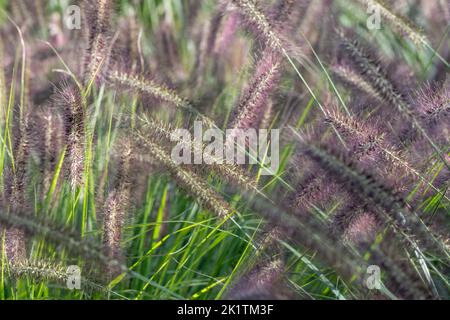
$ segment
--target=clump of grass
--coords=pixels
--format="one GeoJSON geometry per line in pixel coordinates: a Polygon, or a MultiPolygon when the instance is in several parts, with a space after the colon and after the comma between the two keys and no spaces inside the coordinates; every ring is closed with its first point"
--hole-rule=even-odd
{"type": "MultiPolygon", "coordinates": [[[[368,50],[359,44],[368,32],[357,27],[358,42],[335,30],[357,20],[342,1],[272,1],[240,0],[222,1],[215,7],[195,1],[146,1],[136,5],[121,0],[119,11],[113,0],[84,1],[83,24],[87,38],[78,30],[66,31],[51,5],[44,9],[42,2],[11,2],[12,15],[0,28],[0,34],[12,44],[0,49],[0,175],[4,184],[0,217],[5,281],[0,282],[0,297],[76,298],[99,297],[104,293],[130,299],[187,298],[281,299],[294,298],[393,298],[422,299],[446,297],[448,246],[444,241],[447,227],[448,188],[448,83],[423,85],[422,79],[438,79],[448,65],[437,52],[415,52],[411,44],[393,36],[375,37],[379,45],[368,50]],[[190,126],[198,117],[211,128],[296,128],[284,131],[277,175],[252,177],[252,169],[221,162],[210,154],[203,155],[203,165],[180,165],[171,158],[171,134],[176,124],[190,126]],[[65,282],[68,273],[63,266],[76,263],[82,268],[83,277],[108,283],[108,292],[72,292],[44,284],[65,282]],[[368,294],[364,278],[368,265],[379,264],[383,275],[383,289],[368,294]],[[382,58],[388,50],[398,68],[393,73],[374,57],[382,58]],[[333,81],[323,60],[332,53],[329,66],[337,78],[351,86],[340,86],[333,81]],[[299,58],[299,49],[316,60],[304,59],[298,69],[289,56],[299,58]],[[21,48],[16,48],[13,29],[19,32],[21,48]],[[42,29],[49,23],[56,31],[49,35],[42,29]],[[32,41],[37,34],[50,43],[32,41]],[[297,130],[309,132],[297,141],[297,130]],[[241,22],[249,33],[238,32],[241,22]],[[295,70],[283,66],[284,57],[295,70]],[[73,48],[82,47],[84,59],[73,48]],[[405,72],[410,64],[416,72],[405,72]],[[336,94],[342,108],[333,101],[336,94]],[[247,69],[252,73],[246,82],[247,69]]],[[[390,8],[379,1],[360,1],[379,9],[384,21],[416,44],[431,49],[427,41],[440,42],[438,31],[423,36],[390,8]]],[[[199,152],[197,143],[188,141],[185,148],[199,152]]]]}

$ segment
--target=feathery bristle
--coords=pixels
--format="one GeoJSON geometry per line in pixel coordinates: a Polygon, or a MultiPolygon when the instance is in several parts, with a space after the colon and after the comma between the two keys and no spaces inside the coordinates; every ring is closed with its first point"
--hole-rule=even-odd
{"type": "Polygon", "coordinates": [[[53,223],[40,217],[38,218],[31,216],[25,212],[21,212],[20,214],[11,214],[0,207],[0,224],[12,229],[18,229],[27,234],[37,236],[41,236],[51,243],[62,246],[70,251],[83,257],[90,261],[98,261],[102,263],[102,265],[112,268],[120,266],[121,270],[127,270],[127,267],[122,265],[119,261],[110,259],[102,253],[102,248],[90,239],[85,238],[81,239],[78,233],[64,226],[53,223]]]}
{"type": "MultiPolygon", "coordinates": [[[[201,152],[203,155],[204,162],[209,164],[207,168],[212,170],[222,178],[227,180],[232,183],[234,183],[248,190],[257,190],[257,182],[243,170],[239,166],[227,163],[223,163],[223,160],[208,153],[203,153],[203,147],[203,145],[199,151],[196,143],[191,143],[185,146],[189,149],[193,148],[194,152],[201,152]]],[[[168,142],[171,142],[171,134],[173,130],[170,126],[162,123],[159,123],[152,118],[146,117],[143,121],[145,128],[151,131],[153,135],[161,138],[168,142]]]]}
{"type": "Polygon", "coordinates": [[[257,265],[247,274],[240,278],[227,295],[227,298],[237,300],[246,299],[258,297],[267,295],[273,297],[276,293],[274,289],[275,285],[279,282],[282,276],[284,263],[281,259],[274,259],[269,261],[265,261],[257,265]]]}
{"type": "Polygon", "coordinates": [[[301,183],[297,190],[292,197],[290,201],[290,206],[294,209],[297,214],[301,215],[305,215],[310,210],[312,206],[316,206],[325,207],[333,198],[337,198],[341,194],[339,186],[335,183],[329,182],[324,179],[326,178],[319,176],[320,177],[314,176],[301,183]]]}
{"type": "MultiPolygon", "coordinates": [[[[0,231],[5,231],[5,254],[10,264],[14,265],[26,259],[26,241],[25,232],[21,228],[11,227],[4,228],[0,228],[0,231]]],[[[1,232],[1,233],[3,237],[3,232],[1,232]]]]}
{"type": "Polygon", "coordinates": [[[39,147],[40,158],[41,162],[41,171],[43,175],[43,194],[45,195],[49,190],[53,178],[53,174],[59,157],[63,148],[63,141],[64,135],[63,122],[59,114],[53,110],[47,108],[38,113],[38,123],[39,127],[35,129],[36,135],[41,140],[36,142],[39,147]],[[43,127],[44,131],[41,131],[43,127]]]}
{"type": "Polygon", "coordinates": [[[264,129],[269,129],[272,123],[275,111],[274,110],[274,106],[272,101],[270,100],[269,100],[265,108],[263,115],[259,124],[259,128],[264,129]]]}
{"type": "Polygon", "coordinates": [[[64,84],[59,90],[57,97],[57,104],[61,107],[63,114],[64,127],[68,158],[69,162],[68,174],[70,183],[73,189],[83,184],[84,162],[85,151],[84,147],[85,143],[85,101],[78,87],[73,84],[64,84]]]}
{"type": "Polygon", "coordinates": [[[116,70],[117,71],[112,71],[109,75],[109,79],[114,83],[127,89],[141,94],[144,94],[162,101],[170,103],[180,108],[185,108],[190,105],[189,101],[184,98],[180,97],[176,92],[163,85],[158,84],[154,81],[145,77],[116,70]]]}
{"type": "MultiPolygon", "coordinates": [[[[13,265],[9,265],[7,269],[7,273],[11,278],[18,279],[26,279],[35,282],[42,282],[46,283],[51,282],[55,282],[60,285],[66,285],[73,275],[70,273],[69,268],[61,264],[55,262],[43,260],[29,260],[27,259],[13,265]]],[[[98,290],[99,289],[99,285],[91,281],[86,274],[84,274],[80,279],[80,284],[84,293],[87,289],[98,290]]]]}
{"type": "Polygon", "coordinates": [[[366,81],[363,76],[360,75],[348,66],[340,65],[336,65],[332,67],[332,71],[341,79],[346,82],[350,84],[364,93],[377,101],[384,101],[383,97],[382,97],[372,85],[370,81],[366,81]]]}
{"type": "Polygon", "coordinates": [[[30,147],[31,127],[29,113],[25,113],[23,120],[19,120],[18,136],[16,137],[14,149],[14,163],[12,173],[12,179],[9,192],[10,200],[13,210],[20,210],[25,207],[25,192],[27,171],[27,167],[30,154],[30,147]]]}
{"type": "MultiPolygon", "coordinates": [[[[28,206],[26,193],[27,173],[30,149],[31,126],[28,112],[27,111],[19,121],[19,125],[18,134],[15,140],[14,145],[13,156],[14,160],[9,179],[7,180],[6,193],[7,201],[11,215],[18,215],[28,206]]],[[[26,258],[26,238],[24,230],[20,228],[6,226],[5,231],[5,246],[6,256],[12,264],[19,262],[26,258]]]]}
{"type": "Polygon", "coordinates": [[[356,244],[363,243],[372,243],[375,239],[375,234],[377,227],[376,217],[369,213],[366,212],[359,214],[351,220],[344,232],[344,239],[351,242],[356,244]]]}
{"type": "Polygon", "coordinates": [[[206,208],[217,214],[218,217],[222,219],[230,215],[233,211],[225,200],[216,192],[200,177],[193,172],[176,164],[162,147],[148,139],[148,135],[143,133],[137,135],[139,141],[148,147],[146,151],[154,158],[165,168],[168,170],[171,175],[183,189],[190,193],[206,208]]]}
{"type": "Polygon", "coordinates": [[[305,146],[305,153],[327,170],[334,173],[339,181],[347,185],[351,188],[360,188],[358,190],[373,200],[377,204],[382,205],[386,210],[394,212],[396,220],[400,223],[405,219],[403,213],[404,204],[403,200],[399,198],[391,191],[380,185],[370,176],[360,173],[357,169],[353,168],[353,164],[347,164],[345,161],[322,148],[312,145],[305,146]]]}
{"type": "MultiPolygon", "coordinates": [[[[121,248],[122,232],[125,216],[125,212],[124,210],[126,207],[123,202],[123,196],[116,191],[112,191],[106,200],[103,215],[103,242],[105,255],[111,259],[115,259],[119,260],[122,259],[122,252],[121,248]]],[[[106,270],[110,274],[116,274],[117,270],[106,270]]]]}
{"type": "Polygon", "coordinates": [[[84,85],[87,86],[93,79],[98,85],[103,79],[105,70],[107,70],[109,63],[111,52],[111,17],[114,5],[114,0],[96,0],[92,5],[91,11],[88,15],[89,35],[89,48],[86,55],[86,63],[84,78],[84,85]]]}
{"type": "Polygon", "coordinates": [[[281,53],[285,50],[280,36],[275,30],[275,28],[263,11],[258,7],[258,3],[254,0],[232,0],[231,2],[238,7],[240,12],[244,19],[248,24],[250,28],[254,28],[257,32],[259,36],[263,39],[267,47],[277,52],[281,53]]]}
{"type": "Polygon", "coordinates": [[[343,33],[339,33],[343,46],[352,58],[354,63],[359,70],[361,74],[372,86],[374,90],[376,90],[378,96],[382,97],[387,102],[396,107],[401,112],[399,113],[408,115],[410,112],[410,107],[403,97],[387,77],[386,74],[378,63],[373,60],[356,41],[349,40],[343,33]]]}
{"type": "Polygon", "coordinates": [[[16,278],[29,278],[35,281],[52,281],[65,282],[68,277],[68,275],[64,267],[56,264],[45,261],[37,260],[39,261],[32,261],[26,260],[11,266],[10,266],[9,270],[12,276],[16,278]]]}
{"type": "MultiPolygon", "coordinates": [[[[113,260],[121,261],[123,257],[121,245],[122,245],[122,231],[129,206],[131,191],[130,170],[131,162],[132,146],[130,140],[124,139],[120,145],[121,149],[121,154],[118,175],[115,189],[111,192],[106,200],[104,207],[103,222],[103,243],[106,256],[113,260]]],[[[117,275],[121,271],[116,265],[115,269],[108,268],[107,272],[111,276],[117,275]]]]}
{"type": "Polygon", "coordinates": [[[380,12],[381,16],[385,18],[388,22],[396,31],[409,38],[417,45],[420,46],[427,44],[426,37],[412,27],[411,23],[404,18],[397,15],[385,4],[378,0],[357,0],[361,3],[376,9],[380,12]]]}
{"type": "Polygon", "coordinates": [[[264,52],[256,67],[256,71],[237,107],[236,113],[237,113],[230,126],[230,128],[238,128],[243,129],[256,128],[261,120],[265,106],[269,103],[268,99],[270,95],[275,88],[278,81],[277,80],[280,74],[281,64],[279,55],[268,52],[264,52]]]}
{"type": "Polygon", "coordinates": [[[377,155],[387,162],[388,166],[403,170],[407,174],[414,176],[420,176],[419,172],[396,150],[385,141],[384,134],[381,134],[378,129],[371,125],[367,121],[363,121],[355,117],[344,115],[337,108],[333,107],[325,110],[325,121],[333,125],[347,140],[351,142],[356,155],[357,160],[364,156],[370,156],[377,155]]]}
{"type": "Polygon", "coordinates": [[[225,55],[228,50],[229,50],[238,28],[239,17],[237,13],[232,13],[228,15],[222,23],[222,27],[217,36],[215,42],[214,46],[213,51],[215,55],[225,55]]]}
{"type": "Polygon", "coordinates": [[[421,118],[425,120],[428,123],[435,124],[443,118],[449,118],[450,114],[450,88],[444,86],[441,88],[434,88],[428,85],[416,92],[416,102],[417,108],[420,113],[421,118]]]}
{"type": "Polygon", "coordinates": [[[345,185],[352,191],[356,191],[359,196],[364,195],[373,204],[377,207],[384,209],[380,211],[381,215],[378,215],[381,221],[392,224],[397,227],[405,231],[407,230],[411,231],[421,238],[426,245],[431,246],[439,251],[446,252],[442,244],[434,236],[426,226],[414,212],[410,212],[406,207],[405,201],[394,192],[376,180],[371,176],[363,173],[351,163],[347,163],[342,158],[343,155],[336,156],[322,148],[312,145],[304,145],[305,153],[334,175],[337,180],[345,185]]]}

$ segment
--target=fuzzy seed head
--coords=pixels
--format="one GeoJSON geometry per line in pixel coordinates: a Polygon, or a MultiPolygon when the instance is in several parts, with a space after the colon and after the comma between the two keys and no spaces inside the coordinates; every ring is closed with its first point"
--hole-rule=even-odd
{"type": "Polygon", "coordinates": [[[163,85],[158,84],[154,81],[145,77],[116,70],[116,71],[111,72],[109,77],[112,82],[124,87],[129,90],[148,95],[159,100],[171,103],[177,107],[183,108],[188,106],[189,102],[185,99],[181,97],[174,91],[163,85]]]}
{"type": "Polygon", "coordinates": [[[57,102],[61,107],[63,111],[65,137],[67,146],[67,154],[69,163],[68,170],[68,174],[71,186],[75,188],[83,185],[84,161],[85,129],[85,102],[80,91],[76,85],[72,84],[64,84],[57,97],[57,102]]]}
{"type": "Polygon", "coordinates": [[[427,122],[433,124],[437,123],[440,119],[446,119],[450,117],[450,88],[444,86],[440,89],[434,88],[430,85],[426,85],[425,87],[420,90],[416,93],[416,102],[421,118],[427,122]]]}
{"type": "Polygon", "coordinates": [[[377,228],[376,218],[372,215],[368,213],[363,213],[356,216],[350,223],[344,232],[344,240],[349,241],[356,244],[363,243],[373,243],[374,239],[377,228]]]}
{"type": "Polygon", "coordinates": [[[361,3],[372,8],[377,9],[380,13],[386,20],[396,31],[409,38],[418,46],[422,46],[427,44],[427,40],[426,37],[414,28],[411,23],[404,18],[396,14],[385,4],[378,0],[357,0],[361,3]]]}
{"type": "Polygon", "coordinates": [[[223,219],[232,213],[232,210],[226,201],[200,177],[190,170],[180,166],[175,163],[167,152],[158,144],[148,139],[149,134],[145,134],[144,132],[140,132],[137,137],[139,141],[148,147],[147,152],[169,172],[179,185],[193,196],[206,208],[215,213],[219,218],[223,219]]]}
{"type": "Polygon", "coordinates": [[[256,71],[237,108],[237,114],[230,127],[244,129],[257,128],[264,114],[264,110],[269,103],[269,96],[275,88],[279,78],[281,69],[281,61],[278,55],[266,51],[256,67],[256,71]]]}
{"type": "Polygon", "coordinates": [[[275,51],[280,53],[284,51],[283,47],[283,43],[281,39],[279,34],[276,32],[274,27],[262,10],[258,6],[257,1],[253,0],[232,0],[232,3],[239,8],[239,11],[243,17],[243,20],[247,22],[249,26],[255,29],[257,33],[264,41],[267,47],[275,51]]]}

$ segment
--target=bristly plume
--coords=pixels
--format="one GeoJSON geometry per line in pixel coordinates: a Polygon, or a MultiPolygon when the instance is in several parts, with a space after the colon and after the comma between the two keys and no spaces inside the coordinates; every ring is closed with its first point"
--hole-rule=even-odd
{"type": "Polygon", "coordinates": [[[152,98],[172,104],[179,108],[187,108],[191,105],[188,100],[180,96],[173,90],[164,85],[160,84],[153,80],[145,77],[123,71],[115,70],[109,73],[109,78],[112,83],[127,90],[144,95],[150,98],[152,98]]]}
{"type": "Polygon", "coordinates": [[[222,27],[219,33],[216,37],[214,46],[213,51],[216,56],[224,55],[230,50],[230,46],[236,34],[238,28],[239,20],[239,14],[234,12],[223,19],[225,19],[222,23],[222,27]]]}
{"type": "Polygon", "coordinates": [[[377,215],[370,212],[360,207],[347,206],[339,211],[338,214],[333,217],[333,225],[339,227],[342,231],[343,240],[357,245],[370,244],[374,242],[376,234],[379,228],[379,221],[377,221],[377,215]]]}
{"type": "Polygon", "coordinates": [[[64,129],[63,122],[59,112],[57,112],[51,108],[45,108],[38,113],[37,118],[38,127],[35,128],[35,135],[40,140],[35,142],[38,147],[41,168],[41,172],[43,176],[42,193],[44,197],[49,190],[53,177],[54,171],[56,167],[58,159],[61,155],[63,149],[64,129]]]}
{"type": "Polygon", "coordinates": [[[275,88],[277,84],[281,69],[281,61],[279,55],[266,50],[262,55],[262,56],[256,67],[256,70],[237,107],[235,116],[231,123],[230,128],[248,129],[253,128],[257,128],[264,114],[264,110],[269,101],[269,96],[275,88]]]}
{"type": "MultiPolygon", "coordinates": [[[[8,173],[5,190],[6,202],[8,206],[8,210],[13,215],[19,215],[28,206],[26,192],[28,164],[30,153],[31,126],[29,113],[25,111],[23,118],[19,119],[18,130],[14,143],[12,167],[8,173]]],[[[5,229],[1,228],[2,231],[5,230],[5,249],[7,259],[13,264],[21,261],[26,258],[26,238],[24,230],[13,226],[8,228],[7,225],[5,229]]]]}
{"type": "Polygon", "coordinates": [[[159,145],[150,139],[151,135],[144,131],[142,132],[138,132],[137,137],[140,143],[147,147],[145,150],[157,161],[165,168],[181,187],[197,199],[199,203],[216,214],[219,218],[223,219],[232,213],[233,209],[228,204],[225,200],[200,177],[190,170],[175,163],[167,152],[159,145]]]}
{"type": "Polygon", "coordinates": [[[283,278],[283,274],[284,262],[279,258],[275,258],[268,261],[263,261],[255,266],[255,267],[239,279],[228,293],[226,297],[228,299],[238,300],[245,299],[285,299],[289,297],[287,294],[286,290],[282,290],[281,285],[283,278]]]}
{"type": "Polygon", "coordinates": [[[345,158],[343,154],[341,153],[337,156],[332,152],[312,144],[308,145],[303,145],[305,155],[306,154],[318,163],[326,170],[336,176],[337,181],[344,184],[349,187],[350,191],[354,191],[357,190],[365,195],[375,203],[383,206],[384,209],[394,212],[395,217],[391,220],[396,220],[399,224],[403,224],[404,218],[403,212],[405,205],[404,201],[396,194],[374,180],[372,176],[363,173],[345,158]]]}
{"type": "Polygon", "coordinates": [[[383,102],[384,100],[377,90],[373,87],[371,83],[362,76],[356,72],[350,67],[345,65],[333,65],[332,70],[341,80],[346,82],[358,89],[376,101],[383,102]]]}
{"type": "Polygon", "coordinates": [[[0,223],[0,229],[3,240],[3,234],[5,238],[5,253],[6,257],[10,264],[14,265],[26,259],[26,239],[25,232],[21,228],[13,227],[5,227],[4,229],[0,223]]]}
{"type": "Polygon", "coordinates": [[[259,124],[259,128],[264,129],[269,129],[272,124],[275,112],[274,107],[274,103],[269,99],[265,108],[263,115],[259,124]]]}
{"type": "Polygon", "coordinates": [[[420,218],[416,214],[408,209],[404,200],[398,194],[375,179],[370,175],[363,172],[352,163],[341,153],[337,156],[323,148],[312,145],[303,145],[304,152],[334,176],[337,181],[343,183],[351,191],[362,200],[364,195],[371,204],[375,205],[374,210],[378,207],[380,221],[391,225],[402,230],[407,234],[411,232],[420,238],[425,245],[447,254],[446,249],[443,245],[430,231],[420,218]]]}
{"type": "Polygon", "coordinates": [[[255,30],[256,35],[262,39],[266,45],[267,49],[271,49],[276,52],[281,53],[286,50],[286,43],[282,40],[281,35],[277,32],[275,27],[264,12],[259,8],[257,1],[253,0],[233,0],[230,2],[238,8],[240,13],[243,17],[243,21],[247,23],[250,29],[255,30]]]}
{"type": "Polygon", "coordinates": [[[387,77],[386,73],[382,70],[381,66],[372,60],[357,43],[358,42],[348,40],[342,32],[339,33],[343,46],[353,59],[362,76],[363,75],[371,82],[378,93],[388,103],[394,106],[401,116],[400,125],[405,121],[402,120],[407,120],[407,137],[401,137],[400,141],[407,140],[412,136],[416,136],[420,134],[434,150],[447,167],[450,168],[450,163],[448,163],[443,155],[443,151],[438,148],[428,135],[422,125],[416,118],[413,112],[411,105],[399,91],[396,87],[387,77]]]}
{"type": "Polygon", "coordinates": [[[385,140],[384,136],[376,126],[371,125],[368,121],[364,121],[355,117],[346,115],[339,111],[337,107],[325,108],[325,122],[333,125],[346,140],[350,142],[355,155],[354,159],[361,160],[362,157],[369,156],[373,158],[372,163],[379,158],[384,161],[387,168],[392,169],[392,168],[401,169],[404,173],[415,177],[420,176],[419,172],[396,150],[385,140]]]}
{"type": "Polygon", "coordinates": [[[61,107],[63,114],[64,128],[64,132],[67,148],[67,156],[69,164],[68,173],[70,183],[73,189],[83,184],[84,163],[85,151],[85,131],[86,103],[79,88],[75,84],[69,83],[64,83],[58,90],[56,98],[56,103],[61,107]]]}
{"type": "Polygon", "coordinates": [[[27,278],[31,279],[35,281],[56,281],[65,283],[69,275],[67,274],[66,270],[63,266],[59,265],[49,262],[40,260],[34,261],[24,260],[14,265],[10,266],[9,271],[12,277],[17,278],[27,278]]]}
{"type": "MultiPolygon", "coordinates": [[[[208,165],[205,169],[206,172],[211,170],[222,178],[231,183],[233,183],[248,190],[257,190],[257,181],[237,165],[225,163],[220,159],[208,153],[204,153],[203,158],[208,165]]],[[[142,120],[142,125],[151,132],[153,136],[163,140],[170,144],[171,142],[171,135],[174,130],[170,125],[159,122],[150,117],[144,117],[142,120]]],[[[184,146],[188,149],[193,149],[194,151],[203,153],[203,145],[199,151],[196,143],[189,143],[189,145],[184,146]]]]}
{"type": "Polygon", "coordinates": [[[44,238],[49,242],[53,244],[59,245],[80,256],[91,262],[100,263],[111,268],[119,267],[123,272],[129,269],[117,260],[112,260],[103,254],[102,249],[97,243],[88,238],[81,239],[78,232],[59,224],[56,224],[43,217],[37,217],[27,214],[27,212],[20,212],[20,214],[12,214],[6,211],[1,206],[0,211],[0,224],[12,229],[19,229],[28,235],[39,236],[44,238]]]}
{"type": "MultiPolygon", "coordinates": [[[[25,279],[34,283],[57,283],[55,284],[66,286],[68,281],[73,275],[70,271],[70,267],[57,262],[44,260],[29,260],[27,259],[13,265],[9,265],[6,274],[14,279],[25,279]]],[[[80,280],[80,286],[84,293],[88,292],[87,290],[100,293],[102,288],[99,284],[95,283],[89,278],[95,270],[89,270],[90,275],[84,275],[80,280]]]]}
{"type": "Polygon", "coordinates": [[[111,52],[111,33],[112,26],[111,21],[115,0],[96,0],[94,3],[88,4],[87,23],[89,27],[89,46],[85,60],[85,71],[83,83],[86,87],[93,79],[97,84],[103,81],[104,71],[108,68],[111,52]]]}
{"type": "Polygon", "coordinates": [[[119,27],[119,36],[115,44],[115,47],[119,47],[118,51],[122,57],[119,62],[124,65],[128,70],[138,71],[143,69],[143,58],[140,51],[140,41],[139,37],[140,31],[140,26],[137,19],[136,14],[134,10],[130,8],[124,17],[120,20],[119,27]]]}
{"type": "Polygon", "coordinates": [[[200,118],[208,127],[212,128],[216,126],[213,120],[207,116],[198,112],[189,100],[179,95],[176,91],[169,88],[163,84],[158,84],[156,81],[144,76],[133,73],[130,73],[125,71],[113,70],[108,77],[111,83],[120,90],[129,91],[141,95],[144,102],[147,99],[154,99],[168,103],[200,118]]]}
{"type": "Polygon", "coordinates": [[[155,65],[162,74],[167,73],[171,75],[176,74],[180,75],[183,72],[180,66],[180,55],[179,50],[177,45],[176,30],[174,27],[174,24],[165,19],[159,26],[155,32],[155,54],[157,66],[155,65]]]}
{"type": "Polygon", "coordinates": [[[439,88],[435,88],[430,85],[426,85],[426,86],[418,91],[415,96],[415,103],[420,116],[426,124],[430,125],[434,125],[441,121],[442,119],[446,119],[450,118],[450,88],[445,86],[439,88]]]}
{"type": "Polygon", "coordinates": [[[378,0],[357,0],[361,3],[377,10],[396,31],[407,37],[412,40],[415,44],[419,46],[424,45],[427,43],[426,37],[414,28],[410,22],[405,19],[405,18],[395,14],[386,4],[378,0]]]}
{"type": "MultiPolygon", "coordinates": [[[[127,210],[129,210],[131,186],[130,176],[131,156],[133,150],[131,140],[125,138],[119,145],[121,154],[115,189],[110,193],[104,205],[103,222],[103,240],[105,255],[111,259],[119,261],[122,260],[123,256],[121,248],[122,242],[122,235],[124,223],[127,214],[127,210]]],[[[110,277],[117,276],[120,271],[116,266],[115,270],[107,266],[108,268],[107,272],[110,277]]]]}
{"type": "Polygon", "coordinates": [[[298,215],[308,216],[308,213],[314,205],[315,206],[323,208],[330,204],[335,199],[340,196],[347,197],[339,190],[341,189],[339,185],[333,182],[328,181],[324,176],[314,174],[303,181],[296,187],[296,191],[291,195],[288,202],[293,211],[298,215]]]}
{"type": "Polygon", "coordinates": [[[299,26],[294,32],[301,35],[300,40],[303,54],[306,55],[311,56],[312,52],[312,48],[305,42],[306,38],[313,48],[319,48],[323,39],[327,43],[327,39],[323,38],[329,36],[329,33],[322,32],[323,29],[330,27],[332,13],[330,12],[333,5],[333,0],[308,0],[304,1],[297,1],[296,6],[305,6],[305,8],[297,9],[297,15],[302,14],[300,17],[296,17],[297,21],[300,20],[299,26]],[[317,21],[321,22],[321,27],[317,29],[317,21]]]}
{"type": "Polygon", "coordinates": [[[383,98],[383,100],[393,105],[403,114],[409,114],[410,110],[410,107],[403,96],[387,77],[385,72],[382,68],[379,63],[366,53],[364,49],[359,45],[357,41],[352,41],[345,36],[342,32],[338,32],[344,48],[352,58],[355,65],[363,78],[367,79],[367,83],[372,84],[373,89],[376,93],[376,95],[383,98]]]}
{"type": "Polygon", "coordinates": [[[333,106],[325,108],[324,113],[324,122],[332,125],[347,141],[351,143],[358,156],[360,156],[371,153],[380,142],[383,141],[383,136],[374,128],[363,121],[355,117],[346,115],[341,112],[338,107],[333,106]]]}
{"type": "Polygon", "coordinates": [[[7,193],[9,197],[9,202],[13,211],[21,211],[26,205],[25,201],[26,195],[26,185],[27,169],[30,152],[31,126],[29,113],[26,112],[23,118],[19,120],[18,129],[18,133],[15,140],[14,145],[12,169],[10,182],[7,188],[7,193]]]}
{"type": "MultiPolygon", "coordinates": [[[[124,200],[122,195],[116,190],[111,192],[106,200],[103,215],[103,242],[105,255],[112,259],[122,260],[122,230],[124,222],[126,205],[122,201],[124,200]]],[[[107,272],[109,277],[117,276],[117,272],[121,270],[114,270],[107,266],[107,272]]]]}

